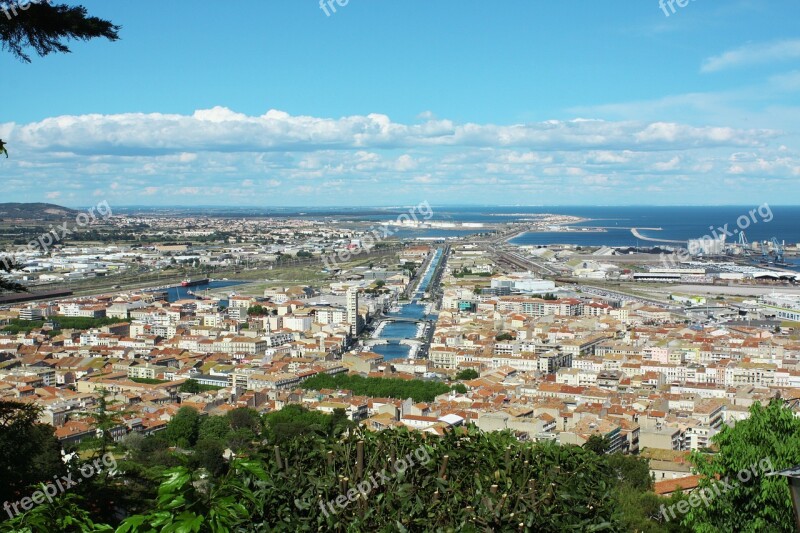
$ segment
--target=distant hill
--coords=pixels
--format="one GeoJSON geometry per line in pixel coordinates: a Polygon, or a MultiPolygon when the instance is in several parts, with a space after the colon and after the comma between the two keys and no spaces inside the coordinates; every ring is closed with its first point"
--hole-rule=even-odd
{"type": "Polygon", "coordinates": [[[79,212],[75,210],[54,204],[42,203],[0,203],[0,220],[61,220],[76,216],[79,212]]]}

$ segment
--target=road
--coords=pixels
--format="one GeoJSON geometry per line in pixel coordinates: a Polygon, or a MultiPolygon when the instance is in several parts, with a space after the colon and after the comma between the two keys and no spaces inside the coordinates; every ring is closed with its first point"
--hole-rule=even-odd
{"type": "Polygon", "coordinates": [[[601,288],[585,285],[579,285],[576,287],[585,293],[612,299],[623,301],[630,301],[637,302],[649,305],[655,305],[659,307],[664,307],[673,312],[677,312],[682,311],[683,308],[679,306],[670,306],[661,301],[633,295],[609,289],[601,288]]]}
{"type": "MultiPolygon", "coordinates": [[[[324,266],[323,256],[306,259],[289,259],[276,263],[264,262],[252,263],[248,269],[242,264],[210,271],[201,269],[186,269],[178,271],[168,272],[157,270],[141,270],[137,273],[128,273],[118,276],[112,276],[72,282],[30,286],[33,291],[46,291],[64,288],[73,291],[75,295],[86,296],[98,295],[127,290],[142,289],[156,286],[179,285],[184,278],[212,277],[217,278],[224,277],[239,281],[259,281],[259,277],[267,273],[274,274],[282,270],[315,265],[324,266]],[[246,271],[245,276],[241,276],[242,271],[246,271]]],[[[403,249],[403,245],[375,249],[354,256],[352,260],[361,261],[368,258],[376,258],[394,254],[403,249]]]]}

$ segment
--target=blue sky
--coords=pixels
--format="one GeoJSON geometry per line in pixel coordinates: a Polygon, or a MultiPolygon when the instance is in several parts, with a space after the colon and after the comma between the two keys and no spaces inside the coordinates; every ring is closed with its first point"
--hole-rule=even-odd
{"type": "Polygon", "coordinates": [[[187,0],[118,2],[84,1],[90,12],[122,24],[121,42],[74,43],[73,54],[37,58],[25,65],[7,54],[0,55],[5,96],[0,118],[0,137],[7,141],[13,158],[0,161],[5,201],[47,201],[80,207],[105,199],[113,205],[377,205],[428,202],[535,205],[799,203],[800,197],[800,29],[800,5],[794,0],[691,1],[684,7],[660,8],[658,0],[624,0],[609,2],[354,0],[326,16],[316,0],[238,0],[234,3],[187,0]]]}

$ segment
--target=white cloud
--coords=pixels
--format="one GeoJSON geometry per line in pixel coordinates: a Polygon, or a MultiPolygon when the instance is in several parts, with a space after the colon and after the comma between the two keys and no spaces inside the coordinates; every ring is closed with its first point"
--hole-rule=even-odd
{"type": "Polygon", "coordinates": [[[678,155],[667,161],[663,161],[657,162],[652,165],[652,169],[658,172],[662,172],[674,170],[678,168],[681,162],[681,159],[678,155]]]}
{"type": "Polygon", "coordinates": [[[800,39],[788,39],[769,43],[750,43],[740,47],[706,59],[700,70],[705,73],[715,72],[727,69],[783,61],[800,58],[800,39]]]}
{"type": "Polygon", "coordinates": [[[395,169],[402,172],[415,169],[417,165],[416,161],[408,154],[404,154],[396,160],[395,165],[395,169]]]}
{"type": "Polygon", "coordinates": [[[446,120],[430,120],[417,126],[392,122],[386,115],[374,114],[333,119],[291,115],[274,109],[261,116],[247,116],[219,106],[210,110],[198,110],[192,116],[156,113],[138,114],[60,116],[25,125],[3,124],[0,128],[11,130],[7,136],[23,147],[35,151],[59,152],[84,156],[111,156],[124,157],[176,155],[179,163],[196,162],[198,152],[237,153],[336,150],[357,150],[369,155],[374,150],[402,148],[447,147],[493,148],[515,147],[541,151],[598,149],[680,149],[696,146],[749,146],[761,143],[769,133],[761,130],[737,130],[729,128],[704,128],[664,122],[650,124],[633,121],[615,122],[582,119],[506,125],[466,123],[458,125],[446,120]]]}
{"type": "MultiPolygon", "coordinates": [[[[615,198],[612,188],[625,184],[630,194],[646,191],[649,186],[661,187],[680,200],[682,192],[711,188],[738,170],[751,179],[780,179],[797,175],[800,159],[796,140],[773,130],[684,124],[677,122],[629,120],[612,121],[583,119],[504,125],[453,122],[436,118],[417,125],[397,123],[380,114],[332,119],[290,115],[279,110],[251,117],[219,107],[186,115],[156,114],[91,115],[54,117],[30,124],[0,124],[14,142],[15,156],[9,163],[16,177],[5,182],[8,199],[28,201],[45,196],[42,191],[82,189],[120,205],[196,203],[198,198],[209,203],[248,205],[358,204],[375,205],[390,201],[419,202],[422,191],[430,201],[507,202],[511,197],[521,202],[599,202],[615,198]],[[673,181],[665,186],[666,172],[673,181]]],[[[66,192],[61,201],[72,201],[66,192]]]]}

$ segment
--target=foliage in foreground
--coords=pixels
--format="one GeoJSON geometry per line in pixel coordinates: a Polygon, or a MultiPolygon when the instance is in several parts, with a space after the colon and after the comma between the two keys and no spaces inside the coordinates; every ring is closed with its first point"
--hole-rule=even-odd
{"type": "MultiPolygon", "coordinates": [[[[668,521],[661,511],[691,497],[677,493],[667,500],[654,495],[646,459],[605,452],[607,444],[598,438],[584,448],[517,441],[511,433],[484,433],[472,426],[447,432],[443,437],[400,429],[374,433],[357,433],[342,411],[330,416],[293,405],[262,417],[252,409],[236,409],[223,416],[202,417],[193,409],[184,406],[163,432],[148,438],[133,433],[120,445],[127,457],[120,457],[120,476],[95,476],[61,496],[0,525],[0,531],[116,531],[124,533],[167,531],[207,532],[284,531],[635,531],[643,533],[684,533],[691,531],[791,531],[793,522],[787,484],[783,478],[759,478],[668,521]],[[226,448],[236,455],[231,461],[222,458],[226,448]]],[[[753,407],[750,418],[720,433],[715,440],[721,450],[715,455],[696,454],[697,469],[708,477],[733,475],[769,456],[776,469],[798,463],[799,421],[778,403],[765,408],[753,407]]],[[[35,425],[33,413],[14,406],[5,420],[21,430],[35,425]]]]}
{"type": "Polygon", "coordinates": [[[614,485],[612,471],[601,457],[576,447],[563,447],[552,444],[520,444],[508,433],[483,433],[473,427],[463,432],[451,432],[441,439],[403,430],[351,435],[337,442],[316,437],[300,437],[265,452],[260,460],[237,460],[220,481],[198,485],[188,469],[181,467],[169,471],[159,491],[157,510],[127,519],[118,530],[122,532],[178,531],[476,531],[619,531],[620,527],[612,492],[614,485]],[[364,498],[354,490],[359,483],[382,471],[389,476],[383,482],[372,483],[364,498]],[[344,508],[325,506],[349,492],[355,496],[344,508]],[[400,460],[411,457],[414,464],[402,470],[400,460]]]}
{"type": "MultiPolygon", "coordinates": [[[[362,434],[353,432],[342,438],[329,438],[310,433],[259,449],[248,457],[236,458],[219,477],[183,465],[165,470],[156,498],[143,512],[129,517],[115,530],[121,533],[168,531],[206,532],[229,531],[520,531],[621,531],[614,493],[615,475],[603,458],[578,447],[520,443],[509,433],[484,433],[472,427],[439,437],[401,430],[362,434]],[[363,497],[353,489],[368,479],[373,479],[363,497]],[[350,493],[353,501],[340,508],[334,502],[345,499],[350,493]]],[[[0,531],[32,530],[75,531],[111,531],[109,526],[94,523],[71,495],[50,505],[41,505],[17,519],[0,524],[0,531]],[[64,513],[56,511],[63,502],[64,513]]]]}
{"type": "Polygon", "coordinates": [[[763,468],[757,468],[769,462],[775,472],[800,465],[800,419],[778,399],[764,407],[755,403],[750,410],[750,417],[737,423],[732,427],[725,426],[712,440],[719,448],[719,453],[712,455],[694,453],[693,462],[698,473],[704,476],[699,488],[711,490],[714,483],[725,488],[716,479],[728,479],[732,489],[721,490],[707,505],[696,506],[686,517],[686,523],[695,531],[702,533],[722,531],[761,532],[794,532],[794,514],[787,481],[785,477],[761,475],[763,468]],[[754,467],[759,475],[746,474],[754,467]]]}

